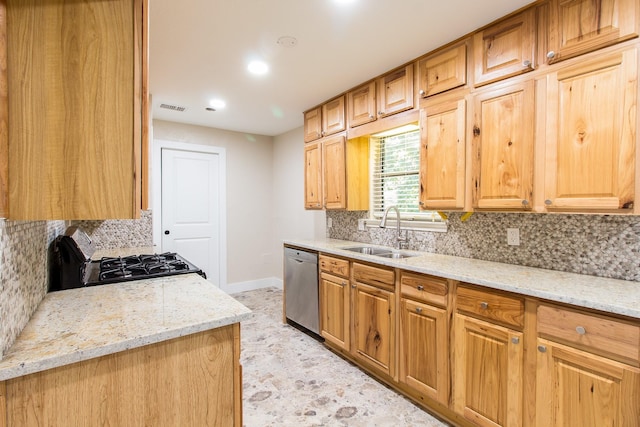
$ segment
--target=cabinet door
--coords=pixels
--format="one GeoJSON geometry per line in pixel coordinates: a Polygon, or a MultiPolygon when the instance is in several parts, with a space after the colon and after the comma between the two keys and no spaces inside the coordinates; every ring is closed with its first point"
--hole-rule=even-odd
{"type": "Polygon", "coordinates": [[[345,141],[344,135],[323,140],[323,167],[324,171],[323,175],[324,179],[324,203],[326,209],[346,209],[346,164],[345,141]]]}
{"type": "Polygon", "coordinates": [[[439,104],[422,109],[420,119],[421,126],[420,175],[420,209],[462,209],[464,205],[465,178],[466,118],[466,103],[464,99],[456,101],[439,104]]]}
{"type": "Polygon", "coordinates": [[[640,425],[640,405],[638,401],[640,390],[640,369],[539,338],[537,358],[536,407],[536,425],[542,427],[558,427],[569,426],[592,427],[608,426],[619,427],[640,425]]]}
{"type": "Polygon", "coordinates": [[[533,183],[533,152],[535,115],[534,110],[534,81],[527,81],[522,83],[489,91],[475,96],[475,120],[473,146],[473,203],[474,207],[482,209],[530,209],[533,183]]]}
{"type": "Polygon", "coordinates": [[[634,0],[552,0],[549,29],[549,50],[547,54],[548,62],[552,63],[582,54],[638,36],[638,2],[634,0]]]}
{"type": "Polygon", "coordinates": [[[350,346],[350,291],[348,279],[334,276],[325,273],[321,273],[320,280],[320,315],[321,335],[327,341],[338,347],[348,351],[350,346]]]}
{"type": "Polygon", "coordinates": [[[399,375],[400,380],[417,391],[445,405],[448,403],[449,375],[449,354],[447,318],[446,310],[406,299],[402,299],[401,306],[402,311],[401,318],[399,375]]]}
{"type": "Polygon", "coordinates": [[[413,64],[410,65],[388,74],[378,80],[378,116],[385,117],[414,107],[413,78],[413,64]]]}
{"type": "Polygon", "coordinates": [[[476,33],[474,36],[475,84],[477,86],[527,72],[532,71],[535,65],[535,43],[536,39],[535,22],[535,8],[531,8],[523,12],[476,33]]]}
{"type": "Polygon", "coordinates": [[[522,404],[523,396],[523,356],[522,333],[456,313],[455,318],[455,355],[453,371],[454,379],[454,410],[458,413],[479,426],[521,426],[523,419],[522,404]]]}
{"type": "Polygon", "coordinates": [[[334,134],[346,130],[345,119],[345,96],[341,96],[328,102],[322,106],[322,135],[325,136],[334,134]]]}
{"type": "Polygon", "coordinates": [[[347,98],[348,120],[350,127],[354,127],[377,120],[376,119],[376,83],[373,81],[358,88],[348,93],[347,98]]]}
{"type": "Polygon", "coordinates": [[[466,55],[467,51],[465,43],[454,48],[448,49],[441,53],[423,59],[418,62],[419,85],[419,91],[420,97],[425,98],[466,84],[466,67],[467,69],[466,55]]]}
{"type": "Polygon", "coordinates": [[[637,87],[637,51],[633,49],[562,69],[548,75],[547,87],[548,95],[545,184],[545,204],[548,210],[624,210],[630,212],[634,202],[635,155],[637,87]]]}
{"type": "Polygon", "coordinates": [[[318,143],[307,144],[304,151],[305,159],[305,209],[322,209],[323,205],[322,180],[322,159],[321,142],[316,142],[318,143]]]}
{"type": "Polygon", "coordinates": [[[356,357],[368,366],[389,376],[393,376],[395,372],[395,298],[394,293],[357,282],[355,289],[354,302],[354,349],[356,357]]]}
{"type": "Polygon", "coordinates": [[[320,138],[322,135],[322,107],[318,107],[304,113],[304,142],[310,142],[320,138]]]}

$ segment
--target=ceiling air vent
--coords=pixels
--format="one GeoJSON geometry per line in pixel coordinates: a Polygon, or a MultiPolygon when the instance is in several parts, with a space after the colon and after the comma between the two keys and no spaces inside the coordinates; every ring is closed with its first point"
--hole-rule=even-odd
{"type": "Polygon", "coordinates": [[[179,106],[175,105],[166,104],[162,103],[161,105],[160,103],[160,108],[162,108],[166,109],[180,112],[184,112],[186,109],[186,107],[179,106]]]}

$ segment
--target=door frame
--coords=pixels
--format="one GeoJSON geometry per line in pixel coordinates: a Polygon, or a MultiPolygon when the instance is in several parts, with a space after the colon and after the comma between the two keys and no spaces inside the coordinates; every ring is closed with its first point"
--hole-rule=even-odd
{"type": "Polygon", "coordinates": [[[185,151],[197,153],[216,154],[220,156],[218,180],[220,184],[219,197],[220,206],[219,219],[219,252],[220,256],[219,263],[219,287],[224,288],[227,283],[227,237],[226,196],[226,152],[225,148],[198,144],[194,144],[183,142],[154,139],[153,144],[152,183],[152,198],[151,202],[152,212],[152,227],[153,243],[156,248],[162,249],[162,193],[161,189],[162,185],[162,150],[165,149],[179,151],[185,151]]]}

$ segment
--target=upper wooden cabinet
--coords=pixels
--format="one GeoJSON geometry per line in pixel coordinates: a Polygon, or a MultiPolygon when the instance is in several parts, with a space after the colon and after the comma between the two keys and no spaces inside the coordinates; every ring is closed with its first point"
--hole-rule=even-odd
{"type": "Polygon", "coordinates": [[[414,65],[413,63],[391,72],[378,79],[378,117],[385,117],[414,107],[414,93],[413,88],[414,82],[413,71],[414,65]]]}
{"type": "Polygon", "coordinates": [[[345,114],[345,99],[344,95],[331,100],[322,105],[304,113],[304,142],[310,142],[316,140],[322,137],[338,133],[346,129],[345,114]]]}
{"type": "Polygon", "coordinates": [[[10,218],[18,220],[136,218],[140,215],[141,185],[141,164],[142,112],[148,106],[143,82],[146,54],[147,0],[84,1],[80,2],[48,1],[45,8],[40,1],[7,0],[7,36],[6,41],[9,109],[8,116],[9,196],[10,218]]]}
{"type": "Polygon", "coordinates": [[[421,140],[420,155],[420,209],[463,209],[465,199],[465,164],[466,142],[466,102],[464,98],[427,105],[420,113],[421,140]]]}
{"type": "Polygon", "coordinates": [[[377,117],[376,90],[376,82],[372,81],[357,88],[351,91],[347,95],[347,116],[350,129],[351,128],[370,122],[375,121],[377,117]]]}
{"type": "Polygon", "coordinates": [[[338,136],[329,138],[323,142],[323,176],[324,200],[325,208],[330,209],[345,209],[347,201],[346,188],[346,142],[344,136],[338,136]]]}
{"type": "Polygon", "coordinates": [[[467,44],[466,43],[452,47],[444,51],[428,57],[419,60],[417,64],[419,85],[418,92],[421,98],[425,98],[457,87],[464,86],[467,81],[467,44]]]}
{"type": "Polygon", "coordinates": [[[535,8],[529,8],[521,13],[500,22],[474,34],[473,39],[474,64],[475,72],[475,85],[477,86],[531,71],[535,68],[536,42],[536,12],[535,8]]]}
{"type": "Polygon", "coordinates": [[[304,201],[306,209],[323,209],[322,175],[322,142],[317,142],[315,143],[307,144],[304,149],[305,163],[305,197],[304,201]]]}
{"type": "Polygon", "coordinates": [[[480,209],[527,210],[532,208],[535,105],[534,82],[529,80],[515,85],[500,86],[474,96],[473,161],[472,165],[473,173],[473,206],[480,209]]]}
{"type": "Polygon", "coordinates": [[[547,75],[547,121],[544,204],[547,210],[617,210],[631,212],[634,204],[635,182],[636,118],[637,96],[637,49],[632,49],[611,54],[561,69],[547,75]]]}
{"type": "Polygon", "coordinates": [[[550,17],[547,59],[549,63],[556,62],[582,54],[638,36],[638,10],[639,6],[637,0],[553,0],[550,2],[551,10],[550,17]]]}

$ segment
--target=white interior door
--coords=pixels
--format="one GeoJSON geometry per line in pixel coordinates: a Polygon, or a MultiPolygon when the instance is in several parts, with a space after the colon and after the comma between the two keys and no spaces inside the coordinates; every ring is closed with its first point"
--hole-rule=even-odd
{"type": "Polygon", "coordinates": [[[209,281],[218,286],[221,286],[221,265],[223,236],[221,220],[223,187],[223,160],[219,153],[192,151],[163,147],[161,151],[161,239],[163,251],[175,252],[187,259],[205,272],[209,281]]]}

